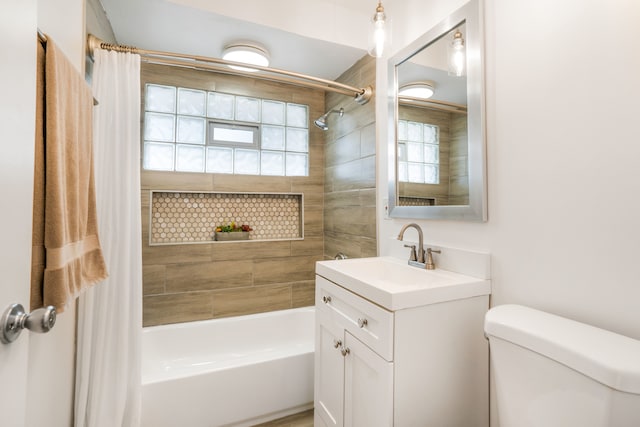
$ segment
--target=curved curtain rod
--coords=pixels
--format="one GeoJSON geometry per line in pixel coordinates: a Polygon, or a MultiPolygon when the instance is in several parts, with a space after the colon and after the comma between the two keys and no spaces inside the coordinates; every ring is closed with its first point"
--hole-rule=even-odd
{"type": "Polygon", "coordinates": [[[467,114],[467,106],[465,105],[444,101],[404,96],[399,96],[398,101],[400,105],[413,106],[456,113],[463,114],[467,114]]]}
{"type": "Polygon", "coordinates": [[[247,68],[247,64],[216,58],[160,51],[141,49],[136,47],[106,43],[89,33],[87,43],[88,54],[92,59],[95,49],[100,49],[139,54],[142,60],[148,63],[160,64],[219,72],[293,84],[323,90],[353,97],[356,102],[361,105],[365,104],[372,98],[373,90],[371,86],[364,88],[358,88],[337,82],[290,71],[254,65],[250,67],[269,74],[258,74],[250,72],[230,69],[226,66],[233,65],[247,68]]]}

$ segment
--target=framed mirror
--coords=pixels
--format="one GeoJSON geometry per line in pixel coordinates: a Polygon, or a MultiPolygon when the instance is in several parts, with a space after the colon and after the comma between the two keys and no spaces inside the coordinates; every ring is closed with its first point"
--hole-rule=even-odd
{"type": "Polygon", "coordinates": [[[483,221],[487,220],[485,125],[484,108],[483,41],[481,27],[479,0],[472,0],[389,59],[389,108],[391,112],[389,126],[389,213],[390,217],[483,221]]]}

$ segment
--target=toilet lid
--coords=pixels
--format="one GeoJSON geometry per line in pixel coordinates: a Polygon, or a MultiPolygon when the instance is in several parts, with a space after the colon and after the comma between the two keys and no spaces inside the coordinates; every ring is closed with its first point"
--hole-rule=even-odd
{"type": "Polygon", "coordinates": [[[485,316],[485,332],[491,342],[491,337],[497,337],[544,355],[616,390],[640,395],[640,341],[618,334],[538,310],[518,305],[501,305],[490,309],[485,316]]]}

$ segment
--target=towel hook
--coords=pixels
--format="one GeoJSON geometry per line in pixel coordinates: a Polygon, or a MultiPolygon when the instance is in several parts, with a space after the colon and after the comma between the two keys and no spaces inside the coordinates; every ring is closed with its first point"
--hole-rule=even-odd
{"type": "Polygon", "coordinates": [[[0,320],[0,326],[2,329],[2,333],[0,336],[0,341],[5,344],[9,344],[17,339],[24,328],[28,329],[34,332],[45,333],[50,331],[55,324],[56,318],[56,310],[54,306],[49,306],[37,309],[28,314],[25,311],[23,305],[15,303],[9,306],[5,311],[0,320]]]}

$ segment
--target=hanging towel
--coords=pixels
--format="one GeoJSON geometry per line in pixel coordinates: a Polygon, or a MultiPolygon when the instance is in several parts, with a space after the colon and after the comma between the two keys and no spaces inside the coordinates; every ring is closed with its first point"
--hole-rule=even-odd
{"type": "Polygon", "coordinates": [[[93,97],[90,89],[82,77],[48,36],[45,49],[38,43],[38,97],[36,132],[32,272],[31,291],[31,310],[46,305],[53,305],[61,313],[86,288],[103,280],[108,276],[98,238],[93,167],[92,124],[93,97]]]}

